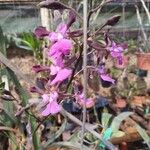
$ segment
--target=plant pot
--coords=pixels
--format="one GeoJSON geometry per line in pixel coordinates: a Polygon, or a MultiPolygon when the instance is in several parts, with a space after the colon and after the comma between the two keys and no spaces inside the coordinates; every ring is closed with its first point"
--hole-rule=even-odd
{"type": "Polygon", "coordinates": [[[136,54],[137,56],[137,64],[138,68],[142,69],[143,70],[150,70],[150,53],[140,53],[136,54]]]}
{"type": "Polygon", "coordinates": [[[146,97],[144,96],[134,96],[131,102],[131,105],[139,107],[137,106],[142,107],[143,107],[143,105],[146,101],[146,97]]]}
{"type": "Polygon", "coordinates": [[[147,75],[147,70],[138,69],[137,71],[137,75],[140,77],[146,77],[147,75]]]}

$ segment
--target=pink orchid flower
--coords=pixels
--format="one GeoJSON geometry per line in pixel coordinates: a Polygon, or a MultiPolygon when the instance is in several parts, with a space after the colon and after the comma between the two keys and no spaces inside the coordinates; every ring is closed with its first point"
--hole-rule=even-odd
{"type": "Polygon", "coordinates": [[[94,106],[95,103],[93,99],[91,98],[87,98],[86,100],[83,93],[79,94],[81,95],[76,95],[76,100],[82,108],[83,107],[85,102],[86,108],[90,108],[94,106]]]}
{"type": "Polygon", "coordinates": [[[61,39],[63,40],[60,40],[52,45],[49,51],[48,50],[48,55],[49,57],[55,65],[57,65],[61,67],[63,67],[63,56],[69,54],[69,53],[72,48],[72,44],[71,40],[65,39],[61,39]]]}
{"type": "MultiPolygon", "coordinates": [[[[50,85],[53,85],[59,82],[61,82],[68,78],[71,74],[73,72],[71,71],[73,70],[64,68],[60,70],[59,71],[54,79],[51,81],[50,85]]],[[[55,71],[56,71],[56,70],[55,69],[55,71]]]]}
{"type": "Polygon", "coordinates": [[[53,115],[56,114],[61,111],[61,107],[60,106],[57,102],[58,97],[58,93],[56,92],[54,92],[50,94],[46,94],[42,95],[43,101],[45,103],[47,103],[46,107],[42,112],[42,116],[47,116],[51,114],[53,115]]]}
{"type": "Polygon", "coordinates": [[[63,39],[53,44],[50,49],[48,53],[49,56],[52,56],[56,54],[61,53],[65,55],[69,53],[70,51],[71,48],[72,50],[72,44],[71,40],[65,39],[63,39]]]}
{"type": "Polygon", "coordinates": [[[48,37],[51,42],[55,42],[60,40],[64,38],[65,38],[67,29],[67,25],[63,23],[59,24],[56,30],[56,32],[51,32],[48,37]]]}
{"type": "Polygon", "coordinates": [[[117,59],[119,65],[121,65],[123,62],[123,53],[125,49],[123,46],[124,45],[118,44],[117,44],[113,41],[112,41],[110,46],[107,47],[107,49],[110,53],[112,57],[117,59]]]}
{"type": "Polygon", "coordinates": [[[106,71],[104,65],[100,65],[99,69],[98,70],[99,73],[102,80],[110,82],[113,84],[115,84],[115,80],[111,78],[107,73],[106,75],[106,71]]]}

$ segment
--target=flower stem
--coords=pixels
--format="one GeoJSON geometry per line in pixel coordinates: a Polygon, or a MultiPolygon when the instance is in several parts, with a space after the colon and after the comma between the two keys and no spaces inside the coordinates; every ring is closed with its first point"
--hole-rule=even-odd
{"type": "Polygon", "coordinates": [[[85,130],[86,116],[86,105],[87,89],[87,66],[86,68],[87,64],[87,10],[88,0],[84,0],[83,3],[83,70],[84,68],[83,73],[84,85],[83,83],[84,90],[83,90],[85,98],[84,102],[83,111],[83,122],[81,136],[81,149],[83,149],[84,134],[85,130]]]}

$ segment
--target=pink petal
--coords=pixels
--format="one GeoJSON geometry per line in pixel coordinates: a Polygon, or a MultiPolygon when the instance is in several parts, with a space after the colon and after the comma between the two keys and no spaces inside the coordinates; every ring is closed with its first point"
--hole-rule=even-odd
{"type": "Polygon", "coordinates": [[[110,53],[112,57],[116,58],[120,56],[121,54],[122,53],[118,52],[113,51],[110,53]]]}
{"type": "Polygon", "coordinates": [[[55,42],[59,40],[63,39],[63,35],[61,33],[51,32],[48,37],[51,42],[55,42]]]}
{"type": "Polygon", "coordinates": [[[61,111],[61,106],[55,101],[54,101],[50,103],[50,107],[48,108],[50,108],[50,112],[51,114],[55,114],[61,111]]]}
{"type": "Polygon", "coordinates": [[[50,56],[50,58],[54,65],[58,66],[62,68],[64,67],[63,58],[62,57],[62,53],[60,52],[55,53],[54,55],[50,56]]]}
{"type": "Polygon", "coordinates": [[[56,91],[52,93],[51,92],[50,96],[54,102],[55,101],[56,101],[58,97],[58,93],[56,91]]]}
{"type": "Polygon", "coordinates": [[[115,84],[115,80],[108,76],[109,75],[104,74],[103,75],[99,75],[101,76],[102,80],[110,82],[114,84],[115,84]]]}
{"type": "Polygon", "coordinates": [[[50,72],[51,70],[50,75],[56,75],[59,71],[61,68],[58,66],[51,65],[50,68],[50,72]]]}
{"type": "Polygon", "coordinates": [[[48,56],[50,56],[54,55],[54,54],[59,52],[59,43],[57,41],[56,43],[52,45],[48,52],[48,56]]]}
{"type": "Polygon", "coordinates": [[[71,75],[72,71],[69,69],[65,69],[65,68],[61,70],[60,70],[56,76],[54,80],[53,79],[50,85],[53,85],[59,82],[61,82],[66,79],[71,75]]]}
{"type": "Polygon", "coordinates": [[[124,64],[123,63],[123,57],[122,56],[118,56],[117,59],[117,63],[120,65],[124,64]]]}
{"type": "Polygon", "coordinates": [[[60,40],[59,44],[61,52],[64,54],[68,54],[72,48],[72,44],[71,40],[65,39],[61,39],[63,40],[60,40]]]}
{"type": "Polygon", "coordinates": [[[49,56],[51,56],[55,54],[55,53],[62,52],[64,54],[68,54],[69,53],[71,48],[72,48],[72,42],[70,40],[66,39],[61,39],[63,40],[60,40],[51,46],[50,50],[49,51],[49,56]]]}
{"type": "Polygon", "coordinates": [[[63,59],[64,58],[60,57],[56,59],[55,62],[56,65],[62,68],[64,67],[63,59]]]}
{"type": "Polygon", "coordinates": [[[43,100],[41,100],[45,103],[49,101],[49,95],[47,94],[43,94],[42,96],[43,100]]]}
{"type": "Polygon", "coordinates": [[[61,106],[55,101],[52,102],[48,104],[47,105],[44,111],[42,111],[42,116],[47,116],[51,114],[54,115],[52,114],[56,114],[61,111],[61,106]]]}
{"type": "MultiPolygon", "coordinates": [[[[85,102],[86,108],[90,108],[94,106],[95,103],[93,99],[91,98],[89,98],[85,100],[85,102]]],[[[80,105],[83,106],[84,106],[84,100],[82,98],[79,102],[80,105]]]]}
{"type": "Polygon", "coordinates": [[[94,106],[95,103],[93,99],[91,98],[89,98],[85,100],[84,95],[83,93],[79,95],[76,95],[76,99],[78,103],[82,106],[84,106],[84,102],[86,104],[86,108],[90,108],[94,106]]]}
{"type": "Polygon", "coordinates": [[[48,103],[45,109],[44,108],[44,112],[43,110],[41,114],[43,115],[41,116],[46,116],[50,115],[51,111],[50,108],[51,110],[51,105],[52,104],[48,103]]]}
{"type": "Polygon", "coordinates": [[[56,31],[57,33],[61,33],[64,37],[67,30],[67,25],[63,23],[60,23],[57,28],[56,31]]]}

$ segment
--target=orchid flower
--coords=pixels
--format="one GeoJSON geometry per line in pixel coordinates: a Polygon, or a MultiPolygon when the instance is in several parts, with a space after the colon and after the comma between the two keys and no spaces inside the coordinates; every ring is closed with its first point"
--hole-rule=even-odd
{"type": "Polygon", "coordinates": [[[72,42],[70,40],[66,39],[63,39],[53,44],[50,49],[48,53],[49,56],[52,56],[59,53],[65,54],[64,55],[69,53],[71,48],[72,48],[72,42]]]}
{"type": "Polygon", "coordinates": [[[115,80],[113,79],[107,74],[106,73],[104,65],[100,65],[100,68],[99,66],[98,71],[102,80],[110,82],[113,84],[115,84],[115,80]]]}
{"type": "Polygon", "coordinates": [[[56,32],[51,32],[48,37],[51,42],[55,42],[60,40],[64,38],[65,38],[67,29],[67,25],[63,23],[59,24],[56,30],[56,32]]]}
{"type": "Polygon", "coordinates": [[[35,37],[41,38],[47,36],[48,38],[51,42],[55,42],[64,38],[65,38],[67,29],[67,25],[63,23],[62,23],[60,24],[59,24],[56,30],[56,32],[51,32],[46,30],[46,28],[41,26],[37,27],[34,31],[34,34],[37,36],[35,37]]]}
{"type": "Polygon", "coordinates": [[[125,49],[126,48],[122,46],[124,45],[118,44],[117,44],[113,41],[112,41],[110,46],[107,47],[107,49],[110,53],[112,57],[117,59],[119,65],[121,65],[123,62],[123,53],[125,49]]]}
{"type": "Polygon", "coordinates": [[[56,66],[52,64],[50,67],[50,75],[55,75],[62,69],[58,66],[56,66]]]}
{"type": "Polygon", "coordinates": [[[58,97],[58,93],[56,91],[54,92],[50,93],[52,94],[43,94],[42,97],[42,101],[46,104],[47,104],[45,109],[43,110],[41,114],[43,115],[41,116],[47,116],[51,114],[54,115],[52,114],[56,114],[61,111],[61,107],[60,106],[57,102],[58,97]]]}
{"type": "MultiPolygon", "coordinates": [[[[50,85],[54,85],[59,82],[61,82],[68,78],[69,78],[70,74],[71,76],[72,71],[73,70],[69,69],[64,68],[60,70],[59,71],[56,76],[50,83],[50,85]]],[[[57,70],[56,69],[58,68],[54,69],[56,72],[57,70]]]]}
{"type": "Polygon", "coordinates": [[[70,27],[76,20],[76,14],[72,11],[70,11],[69,14],[69,16],[67,24],[61,23],[59,24],[55,32],[51,32],[48,37],[49,37],[49,38],[51,42],[55,42],[60,40],[64,38],[66,38],[66,33],[67,31],[70,27]]]}
{"type": "Polygon", "coordinates": [[[50,58],[53,62],[54,64],[62,67],[63,66],[63,62],[62,57],[68,54],[69,54],[69,53],[72,48],[72,42],[70,40],[66,39],[61,39],[63,40],[60,40],[52,45],[48,52],[49,59],[50,58]]]}
{"type": "Polygon", "coordinates": [[[76,96],[76,100],[79,104],[79,105],[83,107],[84,105],[85,102],[86,108],[90,108],[94,106],[95,103],[93,99],[91,98],[87,98],[86,100],[83,93],[82,93],[78,95],[76,94],[75,98],[76,96]]]}
{"type": "Polygon", "coordinates": [[[76,20],[76,15],[73,11],[69,11],[69,16],[67,24],[61,23],[59,24],[55,32],[53,32],[47,31],[45,27],[40,26],[35,29],[34,34],[35,34],[37,38],[41,38],[47,36],[51,42],[55,42],[62,39],[66,37],[66,33],[67,31],[70,27],[76,20]]]}

